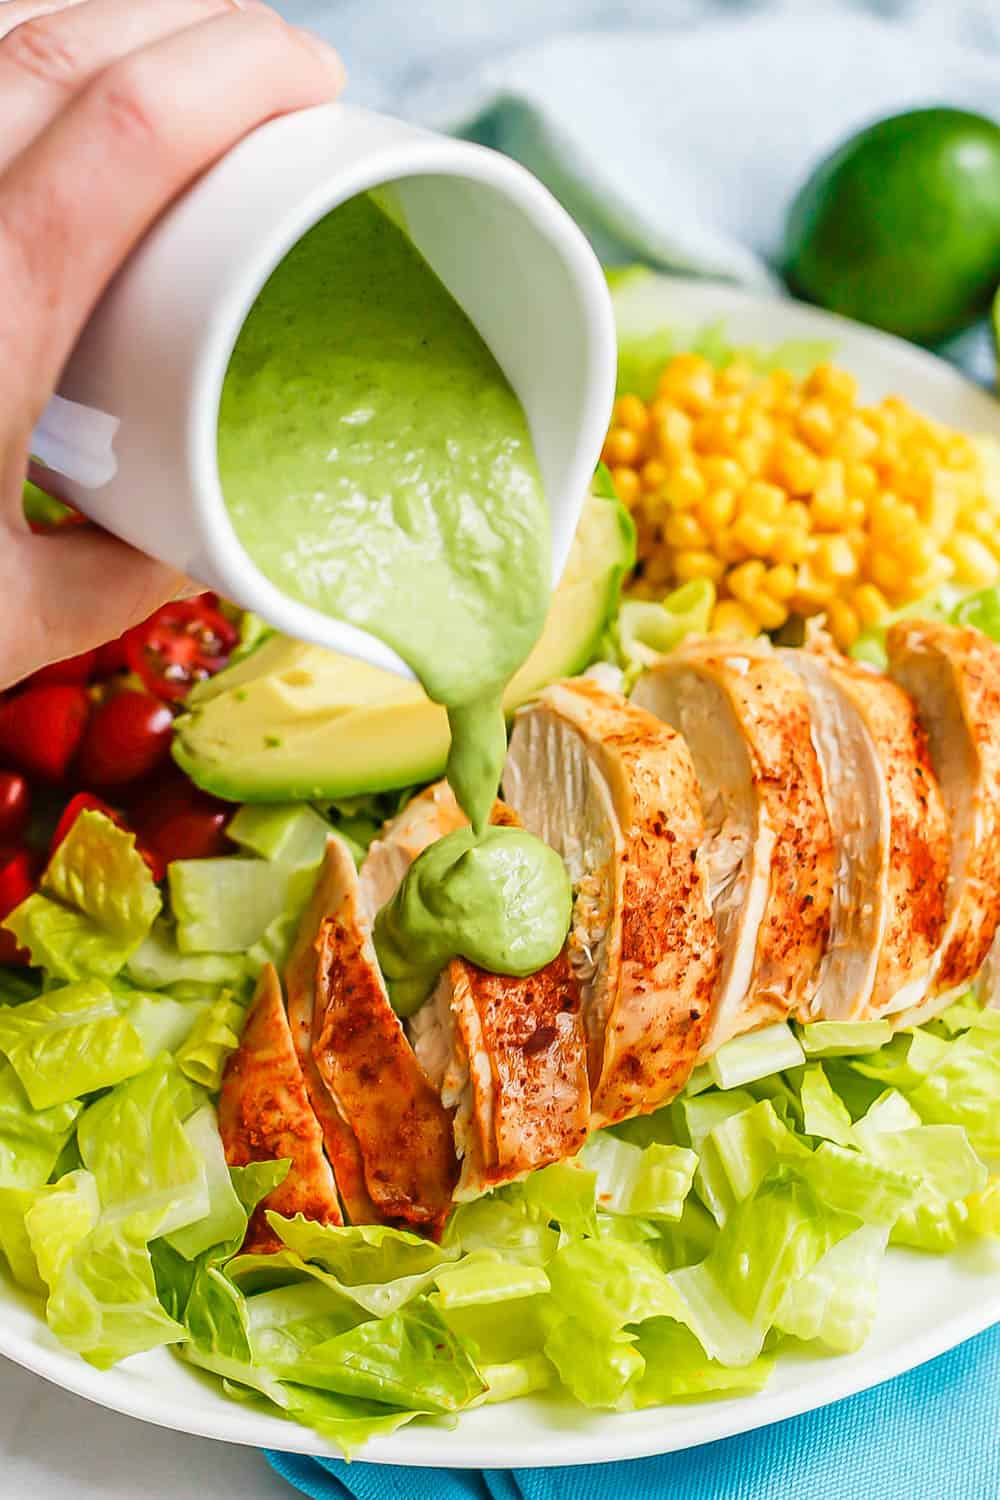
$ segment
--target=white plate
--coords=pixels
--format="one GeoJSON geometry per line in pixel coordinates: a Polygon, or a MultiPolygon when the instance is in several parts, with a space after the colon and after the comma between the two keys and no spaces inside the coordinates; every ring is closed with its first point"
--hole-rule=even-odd
{"type": "MultiPolygon", "coordinates": [[[[566,1403],[530,1399],[465,1413],[451,1432],[432,1424],[416,1424],[370,1444],[363,1455],[368,1461],[426,1466],[523,1467],[601,1462],[675,1451],[760,1427],[840,1399],[904,1372],[1000,1321],[1000,1245],[983,1243],[946,1258],[892,1250],[884,1270],[880,1319],[869,1343],[856,1355],[822,1359],[802,1354],[781,1356],[769,1388],[758,1394],[619,1415],[593,1414],[566,1403]]],[[[247,1445],[326,1455],[333,1451],[307,1429],[253,1412],[226,1398],[212,1381],[163,1350],[130,1359],[109,1372],[98,1372],[55,1343],[39,1314],[39,1305],[0,1279],[0,1352],[59,1386],[119,1412],[183,1432],[247,1445]]],[[[967,431],[1000,433],[1000,410],[993,399],[942,362],[905,343],[807,307],[715,285],[677,279],[671,290],[670,323],[685,331],[721,319],[735,343],[774,344],[788,338],[828,338],[836,341],[836,359],[857,374],[866,399],[896,392],[928,414],[967,431]]]]}

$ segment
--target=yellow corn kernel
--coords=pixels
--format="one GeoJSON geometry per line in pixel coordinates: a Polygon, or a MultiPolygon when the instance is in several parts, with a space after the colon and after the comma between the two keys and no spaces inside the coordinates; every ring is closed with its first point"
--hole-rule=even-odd
{"type": "Polygon", "coordinates": [[[863,461],[876,452],[880,445],[879,435],[860,416],[852,415],[844,421],[836,435],[833,445],[833,450],[838,456],[850,461],[863,461]]]}
{"type": "Polygon", "coordinates": [[[899,594],[905,591],[908,581],[905,569],[893,552],[876,549],[871,554],[867,563],[867,572],[871,580],[888,594],[899,594]]]}
{"type": "Polygon", "coordinates": [[[779,530],[774,523],[761,520],[752,515],[744,514],[738,516],[731,526],[729,534],[731,538],[751,554],[765,556],[769,555],[779,530]]]}
{"type": "Polygon", "coordinates": [[[778,529],[769,554],[776,564],[782,565],[787,564],[796,565],[804,561],[808,553],[809,541],[809,534],[804,527],[789,525],[784,518],[782,524],[778,529]]]}
{"type": "Polygon", "coordinates": [[[788,435],[777,442],[772,456],[771,465],[774,476],[786,489],[789,493],[799,495],[811,493],[820,481],[821,473],[820,465],[814,453],[802,442],[788,435]]]}
{"type": "Polygon", "coordinates": [[[674,584],[674,565],[673,558],[665,552],[657,552],[651,557],[647,559],[643,567],[643,577],[646,582],[660,586],[674,584]]]}
{"type": "Polygon", "coordinates": [[[866,626],[875,625],[890,609],[888,600],[874,584],[865,583],[858,586],[851,595],[851,602],[860,622],[866,626]]]}
{"type": "Polygon", "coordinates": [[[853,498],[846,501],[845,523],[847,528],[855,528],[862,527],[867,519],[868,512],[865,502],[858,498],[853,498]]]}
{"type": "Polygon", "coordinates": [[[779,601],[787,601],[795,594],[797,581],[795,568],[788,563],[778,563],[768,569],[760,586],[761,590],[779,601]]]}
{"type": "Polygon", "coordinates": [[[642,490],[650,493],[658,491],[666,484],[669,476],[669,469],[659,459],[648,459],[639,471],[639,480],[642,490]]]}
{"type": "Polygon", "coordinates": [[[668,517],[663,526],[664,539],[675,549],[705,549],[708,545],[709,539],[707,534],[691,512],[687,510],[676,512],[668,517]]]}
{"type": "Polygon", "coordinates": [[[724,561],[715,553],[705,550],[683,550],[676,553],[673,560],[675,576],[680,583],[696,579],[709,579],[715,582],[720,580],[724,572],[724,561]]]}
{"type": "Polygon", "coordinates": [[[742,490],[746,483],[746,474],[737,461],[730,457],[718,455],[708,455],[700,461],[700,470],[710,489],[730,489],[738,491],[742,490]]]}
{"type": "Polygon", "coordinates": [[[898,534],[901,522],[901,511],[903,503],[893,491],[885,490],[876,495],[870,504],[868,513],[869,525],[872,535],[876,540],[891,543],[898,534]]]}
{"type": "Polygon", "coordinates": [[[807,532],[811,527],[810,507],[804,502],[799,500],[793,500],[788,502],[784,508],[781,518],[782,526],[807,532]]]}
{"type": "Polygon", "coordinates": [[[742,391],[752,382],[754,375],[752,368],[746,361],[734,360],[723,367],[717,374],[717,382],[720,389],[724,391],[742,391]]]}
{"type": "Polygon", "coordinates": [[[624,427],[613,427],[605,440],[602,456],[603,461],[611,467],[626,465],[634,466],[641,454],[641,441],[636,432],[624,427]]]}
{"type": "Polygon", "coordinates": [[[745,602],[759,592],[767,571],[765,564],[757,559],[751,559],[732,569],[726,576],[726,583],[734,597],[745,602]]]}
{"type": "Polygon", "coordinates": [[[728,599],[715,604],[711,619],[711,629],[713,633],[728,637],[740,639],[752,638],[758,634],[758,623],[755,617],[745,605],[734,599],[728,599]]]}
{"type": "Polygon", "coordinates": [[[833,580],[819,577],[808,560],[797,569],[795,602],[802,612],[811,613],[828,605],[835,596],[836,589],[833,580]]]}
{"type": "Polygon", "coordinates": [[[704,497],[706,490],[705,481],[694,463],[686,463],[677,466],[670,474],[664,486],[663,492],[670,505],[680,509],[693,507],[704,497]]]}
{"type": "Polygon", "coordinates": [[[830,631],[836,643],[843,651],[847,651],[857,638],[860,631],[860,621],[854,609],[842,599],[836,598],[830,601],[827,611],[827,620],[830,631]]]}
{"type": "Polygon", "coordinates": [[[914,574],[922,574],[933,564],[939,552],[939,546],[929,532],[921,530],[905,531],[896,541],[895,552],[901,562],[914,574]]]}
{"type": "Polygon", "coordinates": [[[857,559],[861,559],[866,553],[869,540],[867,533],[863,527],[848,527],[841,533],[857,559]]]}
{"type": "Polygon", "coordinates": [[[660,377],[657,394],[668,398],[687,410],[694,412],[702,411],[711,406],[715,397],[715,385],[714,370],[707,360],[695,354],[681,354],[671,359],[660,377]]]}
{"type": "Polygon", "coordinates": [[[808,445],[817,453],[824,454],[830,450],[837,433],[837,429],[834,417],[828,406],[819,400],[810,400],[803,404],[797,414],[796,425],[798,432],[808,445]]]}
{"type": "Polygon", "coordinates": [[[818,538],[813,559],[816,571],[823,577],[843,580],[855,578],[858,571],[858,562],[846,538],[840,534],[818,538]]]}
{"type": "Polygon", "coordinates": [[[656,400],[649,409],[657,446],[664,457],[678,457],[686,453],[692,445],[694,423],[689,415],[667,400],[656,400]]]}
{"type": "Polygon", "coordinates": [[[741,518],[750,517],[755,520],[773,525],[781,519],[787,500],[785,492],[777,486],[761,481],[752,481],[744,490],[738,501],[738,511],[741,518]]]}
{"type": "Polygon", "coordinates": [[[646,432],[650,424],[650,414],[646,405],[636,394],[624,394],[615,403],[613,420],[616,426],[630,430],[640,435],[646,432]]]}
{"type": "Polygon", "coordinates": [[[954,561],[956,581],[978,587],[985,587],[996,582],[1000,568],[996,559],[982,541],[966,533],[960,532],[951,538],[943,550],[954,561]]]}
{"type": "Polygon", "coordinates": [[[733,519],[736,509],[736,497],[732,490],[720,488],[711,491],[696,507],[696,515],[701,525],[712,534],[727,525],[733,519]]]}
{"type": "Polygon", "coordinates": [[[748,479],[756,478],[764,472],[768,457],[768,447],[766,442],[757,437],[747,436],[740,439],[734,446],[733,455],[748,479]]]}
{"type": "Polygon", "coordinates": [[[776,630],[786,623],[790,612],[786,604],[777,600],[762,591],[745,598],[745,606],[757,621],[760,627],[765,630],[776,630]]]}
{"type": "Polygon", "coordinates": [[[809,508],[813,526],[822,531],[838,531],[848,523],[848,503],[842,486],[824,483],[814,493],[809,508]]]}
{"type": "Polygon", "coordinates": [[[640,479],[634,468],[623,466],[617,466],[611,470],[611,474],[617,496],[624,506],[630,508],[637,503],[640,497],[640,479]]]}
{"type": "Polygon", "coordinates": [[[866,501],[872,499],[878,489],[879,484],[877,472],[871,464],[865,461],[846,463],[844,473],[844,483],[847,494],[851,497],[866,501]]]}
{"type": "Polygon", "coordinates": [[[693,436],[693,445],[702,454],[729,454],[733,449],[741,434],[741,422],[738,412],[723,410],[715,410],[699,418],[695,424],[693,436]]]}
{"type": "Polygon", "coordinates": [[[815,367],[804,383],[803,390],[807,396],[825,398],[846,406],[853,405],[857,398],[857,382],[850,373],[827,362],[822,362],[815,367]]]}

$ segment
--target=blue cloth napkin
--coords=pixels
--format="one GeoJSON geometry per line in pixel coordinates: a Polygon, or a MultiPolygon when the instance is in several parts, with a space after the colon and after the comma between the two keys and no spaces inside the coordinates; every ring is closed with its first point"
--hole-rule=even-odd
{"type": "Polygon", "coordinates": [[[1000,1493],[1000,1330],[998,1326],[909,1374],[834,1405],[764,1429],[663,1457],[607,1465],[534,1470],[488,1471],[410,1469],[276,1453],[267,1456],[278,1473],[313,1500],[519,1500],[753,1500],[996,1500],[1000,1493]]]}
{"type": "MultiPolygon", "coordinates": [[[[349,99],[499,148],[523,162],[565,203],[608,263],[642,260],[661,267],[772,288],[786,202],[815,162],[847,134],[876,117],[918,105],[950,103],[1000,117],[1000,10],[996,0],[590,0],[283,0],[276,1],[289,18],[323,32],[341,49],[349,68],[349,99]]],[[[648,1495],[700,1500],[1000,1500],[1000,1328],[910,1374],[837,1405],[754,1433],[665,1457],[606,1466],[511,1472],[404,1469],[272,1453],[271,1463],[293,1486],[324,1500],[627,1500],[648,1495]]],[[[981,381],[996,379],[992,340],[980,328],[943,351],[981,381]]]]}

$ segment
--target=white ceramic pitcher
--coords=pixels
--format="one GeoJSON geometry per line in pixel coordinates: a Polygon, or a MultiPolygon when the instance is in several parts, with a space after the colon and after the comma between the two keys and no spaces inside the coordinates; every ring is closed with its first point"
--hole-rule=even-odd
{"type": "Polygon", "coordinates": [[[522,402],[530,427],[550,510],[555,577],[562,570],[609,419],[615,379],[615,336],[607,285],[590,247],[569,216],[529,173],[498,153],[429,133],[388,117],[338,103],[286,116],[258,128],[208,172],[163,215],[115,278],[84,332],[33,438],[34,455],[62,475],[58,492],[96,522],[294,635],[409,675],[396,654],[367,634],[288,597],[261,573],[238,541],[224,502],[217,469],[216,428],[223,378],[240,329],[265,280],[294,243],[328,211],[361,191],[391,183],[412,240],[478,329],[522,402]]]}

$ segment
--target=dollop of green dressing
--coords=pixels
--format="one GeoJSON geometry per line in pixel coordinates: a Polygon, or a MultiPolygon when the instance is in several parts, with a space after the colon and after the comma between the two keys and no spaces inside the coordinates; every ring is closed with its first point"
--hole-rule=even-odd
{"type": "Polygon", "coordinates": [[[396,222],[365,194],[330,213],[299,242],[272,274],[242,328],[223,384],[218,425],[218,463],[225,502],[239,539],[265,575],[289,595],[379,636],[409,664],[431,698],[447,707],[453,733],[447,777],[472,826],[446,837],[417,858],[395,899],[376,924],[376,946],[397,1010],[413,1010],[450,957],[461,954],[493,972],[525,975],[557,955],[569,926],[568,881],[558,856],[523,830],[487,826],[507,750],[501,692],[541,634],[550,596],[551,565],[546,507],[526,419],[515,394],[479,334],[396,222]]]}
{"type": "Polygon", "coordinates": [[[429,847],[416,860],[392,900],[377,915],[374,934],[377,952],[397,1011],[405,1016],[420,1008],[448,960],[459,955],[494,973],[527,976],[547,964],[561,949],[570,921],[573,890],[560,856],[523,829],[490,826],[478,834],[472,827],[456,830],[429,847]]]}

